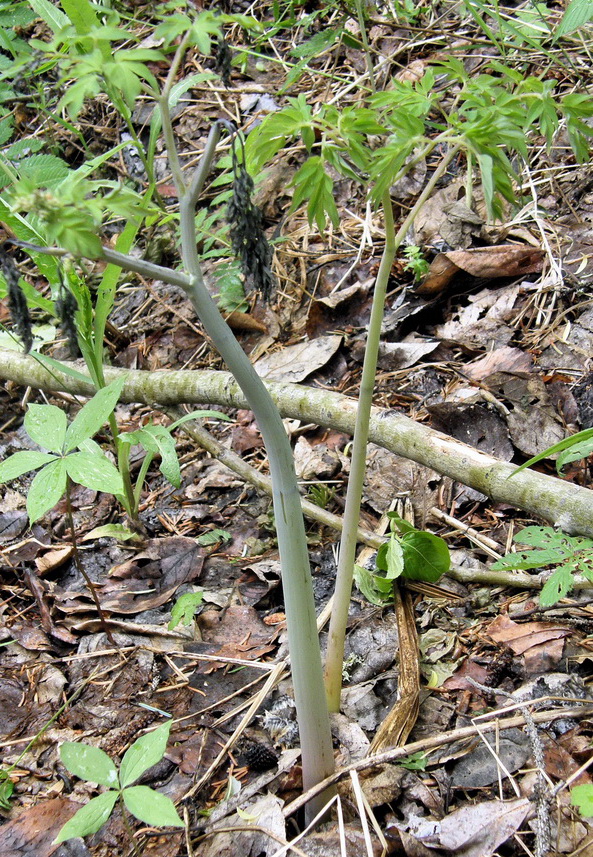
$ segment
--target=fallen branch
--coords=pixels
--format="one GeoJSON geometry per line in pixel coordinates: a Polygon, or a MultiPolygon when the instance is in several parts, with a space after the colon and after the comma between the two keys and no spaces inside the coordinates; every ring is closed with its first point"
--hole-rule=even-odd
{"type": "MultiPolygon", "coordinates": [[[[490,456],[393,411],[374,408],[371,419],[369,439],[376,444],[401,456],[415,461],[487,495],[493,501],[512,505],[555,524],[565,532],[593,536],[593,493],[589,490],[531,470],[523,471],[509,480],[515,466],[490,456]]],[[[122,401],[143,403],[160,407],[179,404],[214,404],[239,408],[247,407],[245,398],[229,373],[213,371],[172,371],[152,372],[105,367],[105,378],[108,383],[125,373],[127,377],[121,396],[122,401]]],[[[354,427],[357,403],[341,394],[295,384],[274,382],[266,384],[282,415],[351,433],[354,427]]],[[[0,349],[0,378],[47,391],[62,391],[90,397],[94,391],[93,385],[57,369],[47,370],[36,358],[0,349]]],[[[64,364],[73,370],[73,364],[64,364]]]]}

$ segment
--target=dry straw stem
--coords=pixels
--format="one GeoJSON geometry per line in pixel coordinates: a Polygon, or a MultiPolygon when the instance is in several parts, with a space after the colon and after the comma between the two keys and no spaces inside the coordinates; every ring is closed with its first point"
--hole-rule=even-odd
{"type": "MultiPolygon", "coordinates": [[[[373,408],[368,439],[383,448],[427,466],[442,474],[484,493],[493,501],[510,504],[559,526],[563,531],[593,537],[593,493],[589,490],[531,470],[523,471],[510,479],[514,466],[490,456],[393,411],[373,408]]],[[[172,371],[152,372],[105,367],[105,378],[108,383],[125,373],[126,379],[120,400],[163,407],[180,404],[211,404],[241,408],[249,406],[230,373],[215,371],[172,371]]],[[[266,384],[282,416],[314,423],[351,434],[355,421],[357,401],[340,394],[295,384],[274,382],[266,384]]],[[[59,391],[91,396],[96,392],[91,382],[85,383],[55,369],[48,370],[34,357],[0,349],[0,378],[50,392],[59,391]]]]}

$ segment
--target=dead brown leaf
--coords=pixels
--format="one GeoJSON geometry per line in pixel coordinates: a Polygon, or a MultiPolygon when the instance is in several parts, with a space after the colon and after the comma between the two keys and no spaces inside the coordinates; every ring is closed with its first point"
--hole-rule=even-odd
{"type": "Polygon", "coordinates": [[[516,277],[531,273],[536,273],[542,270],[544,255],[542,250],[535,248],[509,244],[496,246],[453,251],[438,254],[433,261],[428,276],[416,290],[419,295],[434,296],[444,290],[456,273],[460,270],[480,279],[492,279],[502,277],[516,277]]]}

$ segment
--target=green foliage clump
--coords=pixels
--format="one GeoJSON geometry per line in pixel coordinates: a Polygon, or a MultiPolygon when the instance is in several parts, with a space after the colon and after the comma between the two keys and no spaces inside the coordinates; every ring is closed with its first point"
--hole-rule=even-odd
{"type": "Polygon", "coordinates": [[[158,827],[166,826],[184,827],[184,823],[179,816],[171,799],[149,787],[141,785],[135,786],[131,785],[147,770],[161,760],[165,752],[172,722],[166,722],[154,730],[137,739],[123,756],[119,771],[113,761],[104,751],[91,745],[64,741],[60,748],[61,761],[71,773],[85,780],[105,786],[108,790],[88,802],[63,826],[55,840],[56,844],[77,837],[82,837],[96,833],[109,818],[117,801],[122,804],[122,812],[126,810],[145,824],[158,827]]]}
{"type": "Polygon", "coordinates": [[[593,582],[593,539],[577,536],[570,536],[551,527],[537,526],[528,526],[515,536],[514,541],[519,544],[529,545],[527,549],[509,553],[492,565],[492,569],[511,570],[525,570],[555,566],[555,570],[544,584],[540,596],[540,605],[550,607],[570,592],[573,587],[575,574],[580,574],[593,582]]]}
{"type": "Polygon", "coordinates": [[[355,582],[365,598],[373,604],[382,605],[392,600],[392,589],[394,580],[401,576],[408,579],[435,582],[450,569],[450,556],[446,542],[435,534],[419,530],[393,512],[389,513],[391,532],[388,540],[380,547],[375,561],[377,572],[372,572],[361,566],[355,566],[355,582]]]}

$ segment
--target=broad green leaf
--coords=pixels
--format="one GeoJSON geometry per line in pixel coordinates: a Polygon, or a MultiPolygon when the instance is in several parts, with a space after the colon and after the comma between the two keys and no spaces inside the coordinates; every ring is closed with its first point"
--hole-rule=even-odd
{"type": "Polygon", "coordinates": [[[168,625],[168,630],[173,630],[180,624],[186,626],[190,624],[198,607],[202,604],[203,598],[203,591],[186,593],[178,598],[171,611],[171,620],[168,625]]]}
{"type": "Polygon", "coordinates": [[[393,580],[401,575],[404,567],[404,558],[402,549],[399,538],[393,533],[387,542],[380,547],[377,554],[376,562],[377,568],[386,573],[386,579],[393,580]]]}
{"type": "Polygon", "coordinates": [[[102,538],[114,538],[121,542],[130,541],[140,541],[141,539],[138,533],[134,532],[123,524],[108,524],[95,528],[85,535],[82,540],[87,541],[102,538]]]}
{"type": "Polygon", "coordinates": [[[449,550],[445,541],[436,535],[423,531],[405,533],[400,539],[404,557],[404,565],[403,576],[409,579],[421,580],[430,582],[434,582],[449,570],[450,564],[450,557],[449,550]]]}
{"type": "Polygon", "coordinates": [[[73,481],[93,490],[119,495],[124,494],[124,486],[120,472],[104,454],[99,455],[85,450],[68,455],[65,459],[68,474],[73,481]]]}
{"type": "Polygon", "coordinates": [[[199,545],[206,546],[228,541],[232,538],[231,534],[223,529],[215,528],[215,529],[202,534],[196,540],[199,545]]]}
{"type": "Polygon", "coordinates": [[[58,502],[65,492],[67,475],[64,459],[60,458],[48,464],[36,474],[29,489],[26,505],[31,525],[40,518],[58,502]]]}
{"type": "Polygon", "coordinates": [[[571,0],[566,8],[554,35],[554,40],[573,32],[593,19],[593,3],[589,0],[571,0]]]}
{"type": "Polygon", "coordinates": [[[27,0],[35,12],[51,29],[54,34],[58,32],[69,25],[70,21],[66,14],[48,0],[27,0]]]}
{"type": "Polygon", "coordinates": [[[571,448],[567,449],[559,455],[556,464],[557,472],[560,474],[566,464],[582,459],[587,458],[593,453],[593,439],[589,439],[588,441],[579,442],[574,444],[571,448]]]}
{"type": "Polygon", "coordinates": [[[576,786],[571,789],[571,803],[576,806],[577,806],[582,816],[587,817],[593,817],[593,784],[586,784],[582,785],[576,786]]]}
{"type": "Polygon", "coordinates": [[[84,837],[97,832],[110,816],[118,796],[118,791],[110,790],[92,799],[75,814],[61,829],[53,843],[58,844],[72,838],[84,837]]]}
{"type": "Polygon", "coordinates": [[[158,827],[168,826],[185,827],[184,823],[177,813],[173,801],[168,797],[146,786],[134,786],[123,790],[122,794],[124,802],[128,810],[137,818],[147,824],[158,827]]]}
{"type": "Polygon", "coordinates": [[[315,221],[320,231],[325,229],[327,214],[335,227],[339,224],[339,215],[333,195],[333,182],[330,176],[326,173],[322,159],[318,156],[310,156],[298,171],[289,185],[295,188],[291,210],[294,211],[303,201],[308,200],[307,210],[310,225],[315,221]]]}
{"type": "Polygon", "coordinates": [[[64,411],[54,405],[47,405],[29,404],[24,421],[24,426],[30,438],[40,446],[53,452],[61,453],[65,441],[67,426],[67,418],[64,411]]]}
{"type": "Polygon", "coordinates": [[[92,438],[108,419],[115,408],[127,376],[121,376],[106,387],[98,391],[89,402],[85,404],[68,428],[66,435],[65,450],[67,452],[75,448],[85,439],[92,438]]]}
{"type": "Polygon", "coordinates": [[[15,453],[7,459],[0,463],[0,483],[8,482],[31,470],[35,470],[50,462],[55,461],[55,456],[48,453],[44,453],[35,451],[20,451],[15,453]]]}
{"type": "Polygon", "coordinates": [[[161,760],[165,752],[171,726],[171,721],[167,721],[156,729],[140,737],[127,751],[122,760],[120,768],[120,783],[123,788],[136,780],[149,768],[161,760]]]}
{"type": "Polygon", "coordinates": [[[181,477],[179,463],[177,456],[175,442],[168,429],[163,426],[157,425],[147,425],[144,429],[144,433],[149,435],[154,439],[161,457],[161,462],[159,466],[160,471],[171,484],[175,487],[179,487],[181,483],[181,477]]]}
{"type": "Polygon", "coordinates": [[[573,583],[573,576],[569,566],[565,565],[556,569],[543,586],[540,595],[540,606],[547,607],[554,605],[572,589],[573,583]]]}
{"type": "Polygon", "coordinates": [[[60,747],[60,759],[67,769],[73,774],[81,779],[103,785],[109,788],[117,788],[118,784],[117,770],[115,764],[105,752],[99,748],[88,744],[72,742],[63,742],[60,747]]]}

